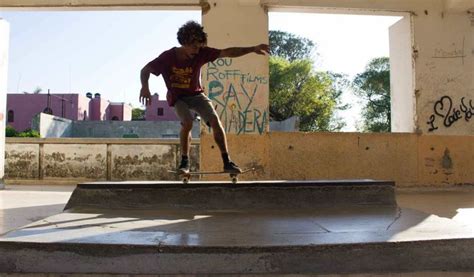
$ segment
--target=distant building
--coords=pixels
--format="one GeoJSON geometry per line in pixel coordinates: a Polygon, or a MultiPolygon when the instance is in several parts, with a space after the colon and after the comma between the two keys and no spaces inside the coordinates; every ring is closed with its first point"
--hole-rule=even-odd
{"type": "Polygon", "coordinates": [[[60,94],[56,93],[52,94],[17,94],[9,93],[7,96],[7,124],[13,127],[18,131],[22,131],[31,127],[32,120],[37,114],[41,112],[57,116],[76,121],[89,120],[108,120],[131,121],[132,108],[130,105],[122,103],[112,103],[100,97],[100,94],[96,93],[92,99],[92,93],[88,93],[84,96],[79,94],[60,94]]]}
{"type": "Polygon", "coordinates": [[[151,101],[151,105],[147,106],[146,107],[145,116],[145,120],[148,121],[179,121],[178,117],[176,115],[173,107],[169,107],[167,101],[165,100],[159,100],[159,96],[156,92],[152,97],[151,101]]]}

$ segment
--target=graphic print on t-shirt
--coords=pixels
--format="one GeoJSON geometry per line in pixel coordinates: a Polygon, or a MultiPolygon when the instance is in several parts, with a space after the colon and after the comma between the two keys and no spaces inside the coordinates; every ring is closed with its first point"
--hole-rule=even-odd
{"type": "Polygon", "coordinates": [[[192,67],[178,68],[174,66],[173,66],[171,70],[170,80],[171,82],[171,87],[176,88],[187,89],[191,88],[190,87],[192,76],[192,71],[193,73],[192,67]]]}

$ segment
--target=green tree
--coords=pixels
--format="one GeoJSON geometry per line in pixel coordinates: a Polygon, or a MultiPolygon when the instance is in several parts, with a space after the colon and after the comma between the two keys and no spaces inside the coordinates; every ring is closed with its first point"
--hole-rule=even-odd
{"type": "Polygon", "coordinates": [[[366,101],[366,103],[363,109],[363,125],[361,131],[370,132],[391,132],[391,118],[390,95],[390,65],[388,56],[372,59],[368,64],[364,72],[356,75],[353,81],[354,90],[357,95],[366,101]]]}
{"type": "Polygon", "coordinates": [[[337,119],[333,116],[338,103],[336,99],[340,97],[341,93],[333,86],[336,76],[323,72],[313,72],[313,62],[307,59],[303,60],[296,60],[291,62],[281,57],[270,57],[270,117],[272,120],[281,121],[293,116],[298,116],[300,119],[300,131],[336,131],[343,127],[344,123],[337,119]]]}
{"type": "Polygon", "coordinates": [[[306,38],[299,37],[290,33],[279,31],[270,31],[269,35],[270,47],[270,120],[282,121],[292,116],[298,116],[300,120],[300,131],[337,131],[343,128],[345,124],[342,119],[336,116],[338,110],[344,110],[350,106],[341,104],[342,91],[349,86],[345,75],[329,72],[314,72],[312,57],[316,47],[315,43],[306,38]]]}
{"type": "Polygon", "coordinates": [[[306,38],[303,38],[287,32],[270,30],[269,33],[270,55],[273,56],[277,56],[285,59],[291,62],[292,61],[304,59],[310,59],[316,47],[314,43],[310,40],[306,38]]]}
{"type": "Polygon", "coordinates": [[[145,120],[145,110],[138,108],[133,108],[132,111],[132,119],[133,121],[138,120],[145,120]]]}

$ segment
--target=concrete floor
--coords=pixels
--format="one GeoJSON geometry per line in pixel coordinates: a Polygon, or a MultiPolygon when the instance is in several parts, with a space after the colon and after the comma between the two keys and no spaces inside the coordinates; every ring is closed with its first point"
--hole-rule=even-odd
{"type": "MultiPolygon", "coordinates": [[[[15,229],[40,220],[47,217],[61,213],[71,194],[76,186],[18,185],[7,185],[5,190],[0,190],[0,235],[15,229]]],[[[451,219],[465,226],[468,226],[474,230],[474,189],[462,189],[458,190],[436,191],[430,190],[421,191],[413,190],[399,190],[396,194],[398,205],[403,208],[407,208],[424,213],[431,214],[438,217],[451,219]]]]}
{"type": "MultiPolygon", "coordinates": [[[[15,236],[24,232],[32,231],[36,234],[41,234],[40,240],[59,241],[56,233],[52,232],[52,228],[63,229],[61,241],[94,243],[95,242],[114,244],[115,240],[133,237],[133,241],[138,244],[156,244],[157,240],[168,245],[204,245],[213,246],[226,245],[243,246],[257,242],[264,245],[288,245],[302,243],[350,243],[354,241],[403,241],[407,239],[424,239],[427,229],[431,238],[474,236],[474,189],[440,191],[426,191],[406,190],[397,192],[398,210],[372,210],[365,208],[349,211],[342,209],[337,211],[301,212],[297,215],[289,213],[274,214],[269,211],[260,211],[243,216],[237,212],[213,213],[183,213],[143,211],[128,212],[125,217],[121,211],[75,211],[73,221],[68,214],[60,214],[75,187],[71,186],[7,186],[5,190],[0,190],[0,235],[30,224],[19,232],[12,232],[9,240],[15,240],[15,236]],[[394,232],[386,232],[381,236],[362,237],[355,235],[349,237],[348,232],[364,230],[390,230],[394,232]],[[241,232],[248,236],[240,240],[229,240],[226,235],[217,235],[241,232]],[[176,228],[188,235],[169,236],[176,228]],[[245,233],[246,225],[256,226],[253,233],[245,233]],[[89,227],[88,236],[81,236],[85,226],[89,227]],[[289,240],[287,234],[298,234],[289,240]],[[111,232],[122,236],[108,236],[111,232]],[[191,236],[201,231],[200,237],[191,236]],[[278,232],[268,233],[269,228],[278,232]],[[134,230],[141,230],[138,237],[134,230]],[[204,233],[213,231],[210,237],[204,233]],[[163,230],[169,234],[159,233],[163,230]],[[328,231],[333,232],[329,237],[328,231]],[[457,234],[460,229],[463,233],[457,234]],[[311,233],[304,231],[310,229],[311,233]]],[[[439,276],[466,277],[474,276],[474,273],[448,272],[398,273],[396,274],[311,275],[309,276],[439,276]]],[[[35,235],[24,234],[20,240],[36,242],[35,235]]]]}

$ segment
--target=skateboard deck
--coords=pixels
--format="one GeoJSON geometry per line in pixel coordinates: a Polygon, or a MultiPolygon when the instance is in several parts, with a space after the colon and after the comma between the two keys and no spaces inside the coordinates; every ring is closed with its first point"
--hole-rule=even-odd
{"type": "Polygon", "coordinates": [[[250,168],[246,169],[243,169],[242,172],[238,173],[233,173],[222,171],[199,171],[184,173],[182,173],[176,170],[168,170],[168,172],[173,173],[180,176],[182,179],[183,183],[187,184],[190,180],[192,175],[193,176],[212,175],[228,174],[230,177],[233,184],[237,183],[238,179],[238,175],[243,174],[244,174],[251,171],[255,171],[255,168],[250,168]]]}

